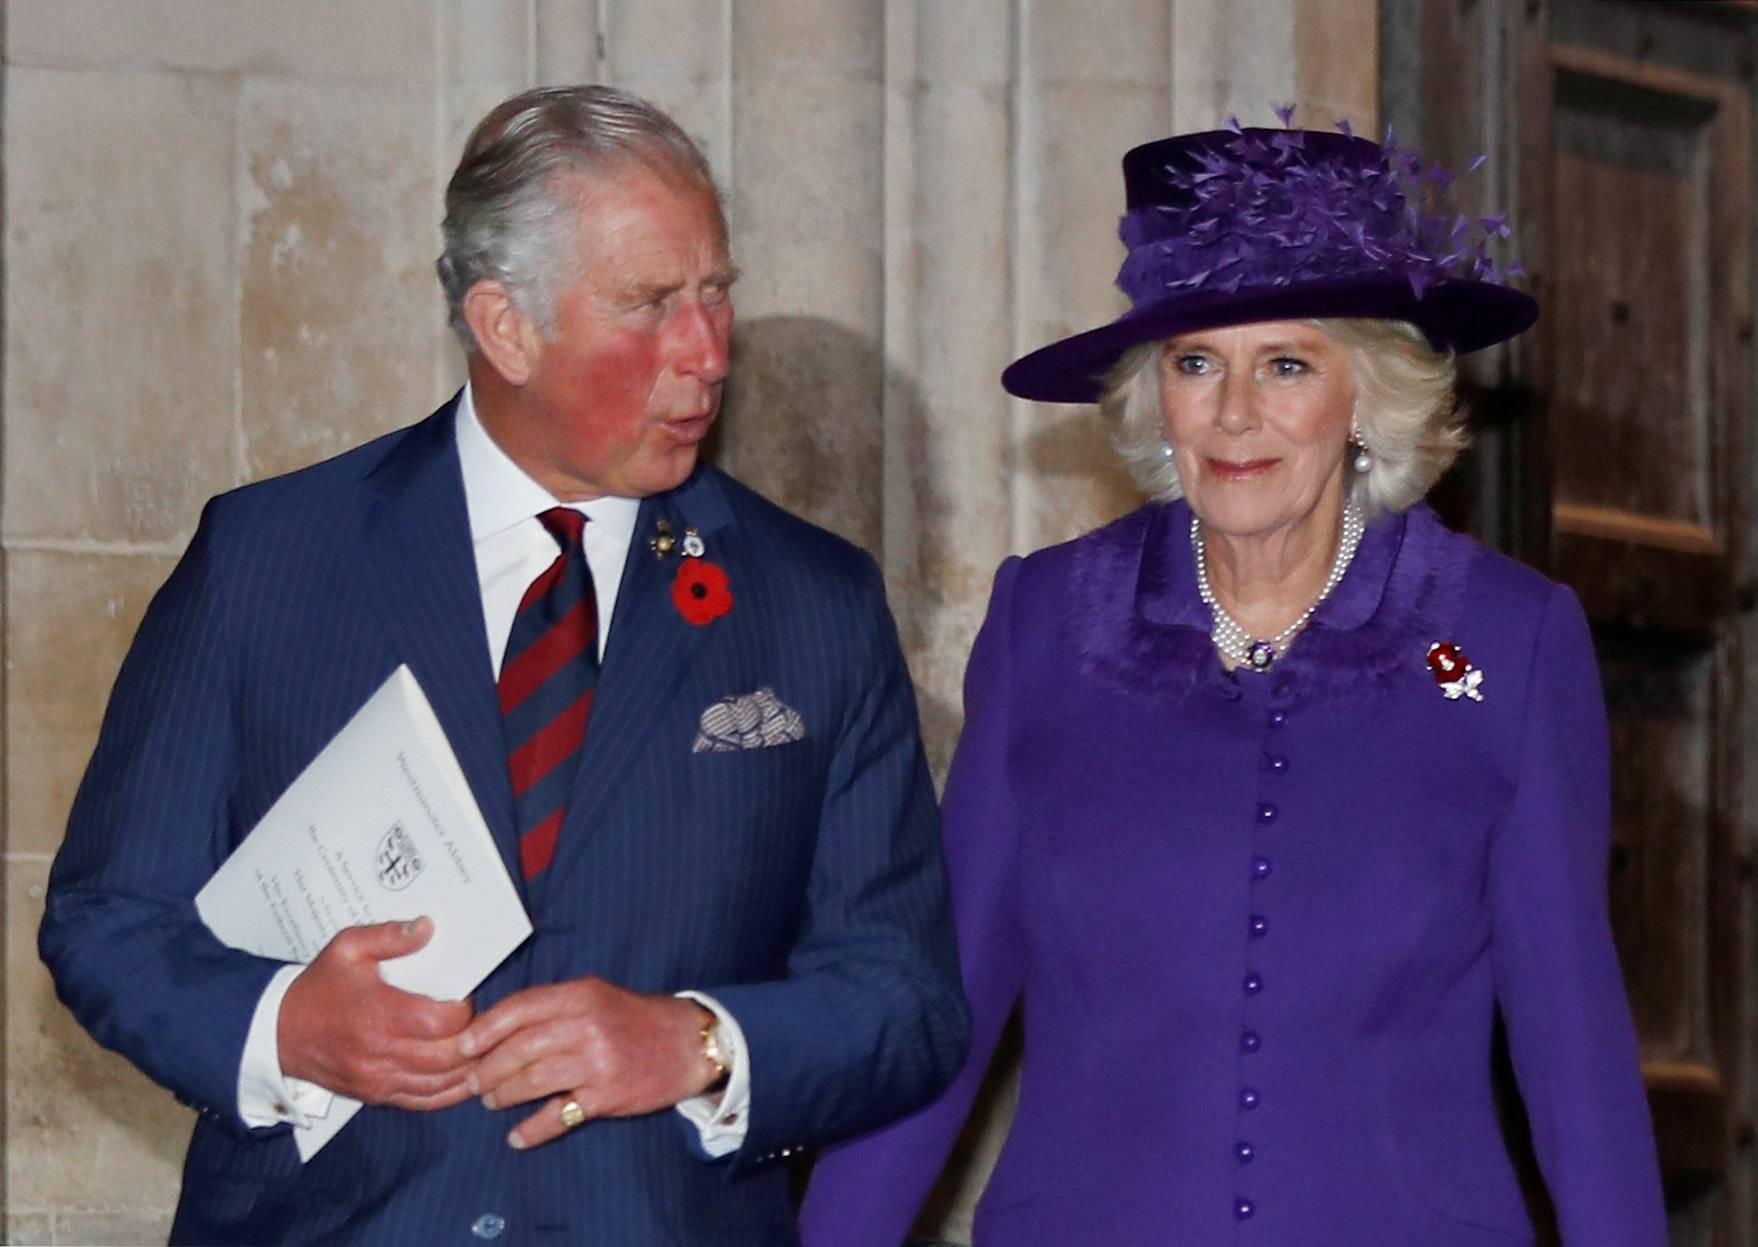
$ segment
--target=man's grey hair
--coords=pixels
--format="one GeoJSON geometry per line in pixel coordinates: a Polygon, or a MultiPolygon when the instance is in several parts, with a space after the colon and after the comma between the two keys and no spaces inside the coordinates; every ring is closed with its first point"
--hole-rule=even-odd
{"type": "Polygon", "coordinates": [[[477,346],[463,312],[464,295],[482,279],[499,280],[519,308],[549,337],[555,332],[556,294],[579,275],[580,258],[576,225],[582,180],[612,171],[629,161],[698,180],[713,198],[724,235],[724,211],[705,158],[693,140],[662,111],[632,93],[601,85],[539,87],[514,96],[493,109],[471,134],[446,191],[442,254],[435,265],[447,300],[450,325],[468,354],[477,346]]]}
{"type": "MultiPolygon", "coordinates": [[[[1468,443],[1456,397],[1456,362],[1451,352],[1434,350],[1419,329],[1407,322],[1369,319],[1319,319],[1309,322],[1346,347],[1356,385],[1353,426],[1373,463],[1365,474],[1346,464],[1350,496],[1369,518],[1383,510],[1400,511],[1421,500],[1468,443]]],[[[1162,341],[1153,341],[1128,350],[1106,377],[1100,404],[1115,443],[1137,485],[1152,499],[1178,499],[1183,493],[1174,460],[1167,455],[1160,390],[1162,341]]]]}

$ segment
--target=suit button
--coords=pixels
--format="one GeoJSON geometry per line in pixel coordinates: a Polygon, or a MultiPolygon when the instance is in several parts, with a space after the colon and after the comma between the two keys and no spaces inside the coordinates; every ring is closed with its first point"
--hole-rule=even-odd
{"type": "Polygon", "coordinates": [[[1278,813],[1277,808],[1274,804],[1266,802],[1260,804],[1257,810],[1257,819],[1260,824],[1269,824],[1274,822],[1278,813]]]}
{"type": "Polygon", "coordinates": [[[1246,995],[1255,995],[1263,989],[1263,980],[1256,972],[1246,974],[1242,985],[1246,995]]]}
{"type": "Polygon", "coordinates": [[[1251,1200],[1242,1197],[1236,1200],[1234,1210],[1237,1219],[1243,1221],[1248,1219],[1255,1213],[1255,1208],[1251,1200]]]}
{"type": "Polygon", "coordinates": [[[506,1221],[502,1216],[492,1213],[484,1213],[474,1220],[470,1227],[472,1235],[485,1240],[491,1240],[500,1236],[506,1228],[506,1221]]]}
{"type": "Polygon", "coordinates": [[[1289,766],[1289,759],[1283,755],[1277,754],[1266,757],[1266,764],[1273,773],[1280,774],[1285,773],[1289,766]]]}
{"type": "Polygon", "coordinates": [[[1260,915],[1252,915],[1249,920],[1249,933],[1252,938],[1263,938],[1267,932],[1267,919],[1260,915]]]}
{"type": "Polygon", "coordinates": [[[1241,1140],[1236,1143],[1235,1154],[1240,1164],[1250,1163],[1255,1157],[1255,1148],[1253,1144],[1247,1141],[1241,1140]]]}
{"type": "Polygon", "coordinates": [[[1244,1087],[1239,1090],[1238,1102],[1241,1109],[1249,1110],[1257,1108],[1261,1100],[1259,1093],[1256,1089],[1249,1087],[1244,1087]]]}
{"type": "Polygon", "coordinates": [[[1261,881],[1267,879],[1271,873],[1271,862],[1265,857],[1257,856],[1252,859],[1251,871],[1253,879],[1261,881]]]}
{"type": "Polygon", "coordinates": [[[1269,714],[1268,720],[1270,727],[1280,728],[1284,726],[1288,717],[1286,710],[1276,709],[1269,714]]]}
{"type": "Polygon", "coordinates": [[[1261,1036],[1255,1030],[1245,1030],[1241,1036],[1241,1049],[1248,1054],[1257,1052],[1261,1046],[1261,1036]]]}

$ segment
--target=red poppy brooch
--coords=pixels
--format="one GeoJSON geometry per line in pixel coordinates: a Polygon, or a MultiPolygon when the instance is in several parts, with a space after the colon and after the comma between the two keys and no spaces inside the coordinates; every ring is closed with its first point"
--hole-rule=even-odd
{"type": "Polygon", "coordinates": [[[1427,650],[1427,664],[1434,679],[1448,701],[1463,698],[1482,703],[1484,699],[1481,689],[1484,678],[1483,672],[1474,666],[1455,642],[1435,642],[1427,650]]]}
{"type": "Polygon", "coordinates": [[[728,577],[723,568],[705,558],[705,544],[696,528],[687,528],[680,543],[672,534],[669,524],[662,520],[649,544],[656,556],[662,560],[676,549],[682,554],[671,588],[671,599],[679,614],[692,626],[701,627],[728,613],[733,603],[728,577]]]}

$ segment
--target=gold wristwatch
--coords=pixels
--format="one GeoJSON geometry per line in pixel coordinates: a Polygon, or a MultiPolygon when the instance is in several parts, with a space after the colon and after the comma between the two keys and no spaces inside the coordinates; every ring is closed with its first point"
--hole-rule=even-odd
{"type": "Polygon", "coordinates": [[[702,1054],[705,1060],[715,1068],[717,1074],[705,1090],[711,1092],[723,1090],[730,1080],[731,1066],[720,1046],[718,1034],[719,1017],[706,1009],[708,1020],[699,1030],[702,1054]]]}

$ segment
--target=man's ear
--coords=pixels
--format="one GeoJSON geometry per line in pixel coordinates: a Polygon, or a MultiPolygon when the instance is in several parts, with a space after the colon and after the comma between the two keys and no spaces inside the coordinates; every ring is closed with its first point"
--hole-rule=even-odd
{"type": "Polygon", "coordinates": [[[536,327],[517,305],[504,285],[498,280],[485,278],[472,286],[463,298],[464,317],[473,334],[479,356],[491,366],[507,384],[517,387],[525,384],[534,369],[536,351],[541,339],[536,327]]]}

